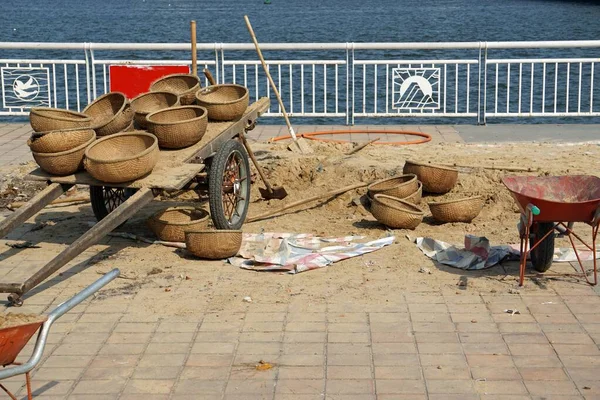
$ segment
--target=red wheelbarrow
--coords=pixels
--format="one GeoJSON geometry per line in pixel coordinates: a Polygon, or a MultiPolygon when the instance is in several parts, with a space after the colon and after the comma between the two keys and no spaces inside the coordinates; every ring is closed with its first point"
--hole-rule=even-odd
{"type": "MultiPolygon", "coordinates": [[[[59,318],[113,280],[120,274],[119,269],[114,269],[77,294],[72,298],[63,303],[46,316],[40,316],[40,320],[32,323],[0,329],[0,365],[5,368],[0,370],[0,381],[18,375],[25,374],[28,399],[31,400],[32,396],[29,372],[38,364],[42,356],[44,350],[51,325],[59,318]],[[40,326],[41,326],[33,353],[29,360],[25,363],[16,363],[15,360],[20,352],[40,326]]],[[[11,399],[18,400],[4,385],[0,384],[0,389],[6,392],[11,399]]]]}
{"type": "Polygon", "coordinates": [[[600,220],[600,178],[586,175],[575,175],[573,176],[550,176],[546,177],[518,176],[507,177],[503,179],[503,183],[510,191],[521,211],[519,230],[521,242],[520,275],[519,285],[523,285],[527,258],[531,255],[531,263],[538,272],[545,272],[551,266],[554,252],[555,231],[568,236],[582,272],[587,282],[592,285],[597,285],[596,239],[600,220]],[[588,278],[573,237],[593,253],[594,277],[593,284],[588,278]],[[574,222],[581,222],[591,226],[592,234],[592,244],[587,243],[573,231],[574,222]]]}

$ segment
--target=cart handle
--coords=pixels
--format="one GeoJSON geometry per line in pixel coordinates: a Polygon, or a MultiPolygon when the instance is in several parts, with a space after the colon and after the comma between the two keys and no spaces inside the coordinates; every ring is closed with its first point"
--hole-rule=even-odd
{"type": "Polygon", "coordinates": [[[0,370],[0,380],[6,379],[18,375],[24,374],[32,370],[39,362],[43,354],[49,332],[50,327],[56,320],[99,290],[113,280],[118,277],[120,273],[119,269],[113,269],[80,292],[54,309],[48,316],[47,320],[43,323],[37,339],[33,353],[29,360],[25,363],[14,367],[6,368],[0,370]]]}

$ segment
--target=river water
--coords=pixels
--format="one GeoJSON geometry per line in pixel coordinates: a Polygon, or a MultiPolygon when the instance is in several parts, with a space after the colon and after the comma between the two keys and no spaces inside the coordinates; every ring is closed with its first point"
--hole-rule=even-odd
{"type": "MultiPolygon", "coordinates": [[[[189,42],[189,20],[196,19],[199,42],[214,43],[249,42],[249,36],[243,21],[243,15],[249,15],[260,42],[418,42],[581,40],[600,39],[600,1],[550,0],[436,0],[428,1],[406,0],[271,0],[271,4],[264,4],[264,0],[100,0],[2,0],[0,11],[0,41],[19,42],[189,42]]],[[[598,57],[597,50],[551,50],[543,52],[524,49],[506,53],[506,57],[598,57]]],[[[379,52],[372,57],[399,59],[465,57],[460,53],[433,51],[422,53],[406,51],[401,53],[379,52]]],[[[529,120],[518,122],[597,122],[596,118],[529,120]]],[[[279,55],[275,52],[267,52],[270,59],[296,57],[289,54],[279,55]]],[[[333,55],[314,52],[307,57],[326,58],[333,55]]],[[[329,119],[303,120],[307,123],[331,123],[329,119]]],[[[0,50],[0,58],[15,56],[14,52],[0,50]]],[[[121,54],[123,58],[140,58],[145,54],[121,54]]],[[[181,58],[181,54],[164,53],[163,58],[181,58]]],[[[390,120],[379,120],[375,123],[398,123],[390,120]]],[[[495,57],[505,56],[501,51],[496,51],[495,57]]],[[[248,53],[246,57],[255,59],[257,55],[248,53]]],[[[584,70],[582,75],[584,79],[590,74],[584,70]]],[[[370,54],[362,53],[361,58],[368,58],[370,54]]],[[[54,52],[46,57],[60,56],[54,52]]],[[[600,90],[600,82],[594,89],[600,90]]]]}

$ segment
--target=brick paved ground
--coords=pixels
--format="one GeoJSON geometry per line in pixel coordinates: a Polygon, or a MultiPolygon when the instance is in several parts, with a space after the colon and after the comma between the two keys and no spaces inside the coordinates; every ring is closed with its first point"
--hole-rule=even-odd
{"type": "MultiPolygon", "coordinates": [[[[219,302],[218,287],[206,287],[205,301],[198,301],[194,313],[183,316],[147,312],[146,304],[157,295],[156,288],[135,287],[122,278],[110,284],[121,290],[89,300],[66,315],[53,326],[43,360],[33,374],[33,387],[37,397],[45,399],[83,399],[314,400],[438,400],[600,399],[600,299],[590,286],[565,280],[551,281],[538,287],[531,283],[519,295],[502,292],[480,294],[457,291],[448,284],[446,289],[411,292],[391,292],[385,305],[332,296],[325,301],[300,301],[291,295],[283,303],[266,298],[250,304],[239,301],[224,309],[219,302]],[[272,364],[274,368],[258,372],[256,365],[261,359],[272,364]],[[519,309],[519,315],[506,314],[505,309],[519,309]]],[[[114,250],[132,245],[114,237],[91,248],[65,267],[62,273],[34,291],[20,312],[48,312],[98,277],[92,257],[109,246],[114,250]]],[[[42,240],[42,249],[16,250],[0,245],[0,277],[23,278],[59,252],[76,237],[69,231],[42,240]]],[[[27,128],[0,127],[0,165],[21,163],[27,128]]],[[[199,272],[199,279],[179,282],[168,295],[181,301],[212,273],[212,281],[225,285],[235,275],[225,268],[219,271],[199,272]]],[[[31,222],[11,233],[10,240],[31,238],[31,222]]],[[[24,396],[21,377],[5,381],[9,388],[24,396]]],[[[385,274],[363,283],[365,290],[378,290],[385,274]]],[[[259,141],[281,129],[266,126],[253,137],[259,141]]],[[[248,275],[238,275],[236,285],[242,286],[248,275]]],[[[307,274],[332,274],[334,268],[307,274]]],[[[30,344],[22,353],[22,362],[31,351],[30,344]]],[[[328,286],[337,286],[337,280],[329,277],[328,286]]],[[[445,141],[443,129],[435,128],[445,141]]],[[[448,281],[455,282],[457,276],[447,276],[448,281]]]]}

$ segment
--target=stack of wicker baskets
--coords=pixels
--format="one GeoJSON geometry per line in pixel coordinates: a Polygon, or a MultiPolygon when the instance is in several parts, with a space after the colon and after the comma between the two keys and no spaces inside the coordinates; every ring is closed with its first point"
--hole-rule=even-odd
{"type": "Polygon", "coordinates": [[[62,109],[48,108],[32,108],[30,112],[30,122],[34,132],[28,141],[33,156],[41,169],[53,175],[63,176],[74,173],[82,168],[85,149],[95,140],[96,136],[94,130],[90,128],[92,120],[84,114],[62,109]]]}
{"type": "MultiPolygon", "coordinates": [[[[381,180],[369,185],[367,195],[364,203],[378,221],[391,228],[415,229],[423,219],[425,213],[419,206],[424,191],[433,194],[446,194],[455,187],[458,177],[458,170],[448,167],[411,161],[406,161],[402,175],[381,180]]],[[[484,200],[481,196],[472,196],[436,202],[429,202],[428,206],[434,219],[440,222],[470,222],[479,214],[483,206],[484,200]]]]}

